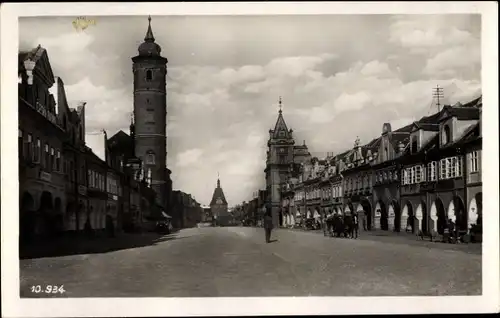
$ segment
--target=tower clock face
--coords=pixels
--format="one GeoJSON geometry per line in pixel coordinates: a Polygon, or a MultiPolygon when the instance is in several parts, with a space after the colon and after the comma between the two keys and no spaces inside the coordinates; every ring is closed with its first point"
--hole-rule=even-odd
{"type": "Polygon", "coordinates": [[[218,198],[216,201],[216,204],[221,204],[224,202],[220,199],[222,198],[218,198]]]}

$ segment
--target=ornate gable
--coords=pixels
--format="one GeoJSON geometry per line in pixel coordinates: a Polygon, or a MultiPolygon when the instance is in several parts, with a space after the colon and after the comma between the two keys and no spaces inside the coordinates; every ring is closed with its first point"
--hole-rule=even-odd
{"type": "Polygon", "coordinates": [[[37,72],[50,87],[55,83],[55,78],[50,63],[47,52],[45,49],[39,46],[34,50],[30,59],[35,62],[35,69],[37,72]]]}

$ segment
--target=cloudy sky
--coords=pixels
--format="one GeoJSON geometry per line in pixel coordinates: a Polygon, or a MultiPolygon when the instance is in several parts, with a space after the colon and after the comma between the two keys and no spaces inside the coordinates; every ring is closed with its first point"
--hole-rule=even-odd
{"type": "MultiPolygon", "coordinates": [[[[167,84],[168,120],[168,162],[175,188],[193,194],[201,204],[209,204],[219,170],[222,184],[230,206],[252,198],[253,192],[264,186],[265,149],[269,130],[274,127],[277,116],[279,95],[283,97],[283,113],[288,126],[294,130],[298,144],[305,140],[312,154],[321,157],[327,152],[341,152],[351,147],[357,135],[365,143],[380,134],[383,122],[390,122],[394,130],[438,109],[432,103],[432,89],[437,85],[444,87],[445,103],[465,102],[479,95],[481,90],[480,15],[326,15],[304,16],[152,16],[152,25],[155,38],[162,48],[162,54],[169,59],[167,84]]],[[[78,101],[87,101],[87,130],[90,134],[104,128],[110,136],[121,129],[127,132],[133,105],[132,57],[136,55],[147,29],[147,16],[137,17],[89,17],[97,22],[82,32],[74,31],[71,18],[24,18],[20,20],[20,49],[27,49],[40,44],[47,49],[54,73],[64,80],[70,105],[75,106],[78,101]]],[[[102,153],[102,145],[89,135],[88,142],[98,154],[102,153]]]]}

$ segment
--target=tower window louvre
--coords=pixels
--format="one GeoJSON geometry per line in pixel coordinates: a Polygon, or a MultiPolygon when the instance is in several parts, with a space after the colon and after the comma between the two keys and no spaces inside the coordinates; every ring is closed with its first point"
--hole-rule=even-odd
{"type": "MultiPolygon", "coordinates": [[[[146,79],[147,81],[151,81],[152,79],[152,70],[147,70],[146,75],[146,79]]],[[[148,101],[149,103],[149,100],[148,101]]]]}

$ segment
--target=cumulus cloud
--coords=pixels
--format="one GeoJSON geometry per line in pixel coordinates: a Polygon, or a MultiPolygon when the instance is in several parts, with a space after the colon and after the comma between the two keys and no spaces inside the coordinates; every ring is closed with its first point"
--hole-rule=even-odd
{"type": "MultiPolygon", "coordinates": [[[[293,129],[297,144],[305,140],[311,152],[320,156],[327,152],[342,152],[351,147],[357,135],[363,143],[379,136],[384,122],[390,122],[394,130],[436,110],[432,102],[432,89],[438,84],[444,88],[446,103],[464,102],[480,94],[480,19],[472,16],[342,16],[288,17],[170,17],[153,19],[153,33],[168,59],[167,100],[168,166],[172,171],[173,187],[192,194],[203,204],[209,204],[219,173],[227,199],[232,204],[251,199],[252,193],[266,186],[264,171],[269,128],[273,130],[278,114],[278,97],[283,96],[283,114],[288,127],[293,129]],[[211,32],[206,32],[208,24],[211,32]]],[[[21,21],[21,43],[29,47],[39,43],[46,47],[55,75],[63,77],[70,103],[75,105],[77,101],[87,101],[87,127],[89,132],[107,129],[110,135],[121,129],[128,130],[129,115],[133,107],[132,58],[144,36],[148,20],[140,17],[120,18],[97,21],[97,26],[86,33],[69,33],[66,29],[70,19],[58,21],[34,19],[21,21]],[[124,38],[116,34],[128,34],[124,38]]],[[[89,145],[99,147],[99,137],[87,137],[89,145]]]]}
{"type": "Polygon", "coordinates": [[[193,165],[197,163],[197,162],[200,158],[204,152],[200,149],[190,149],[185,151],[178,154],[177,157],[177,167],[188,167],[193,165]]]}

